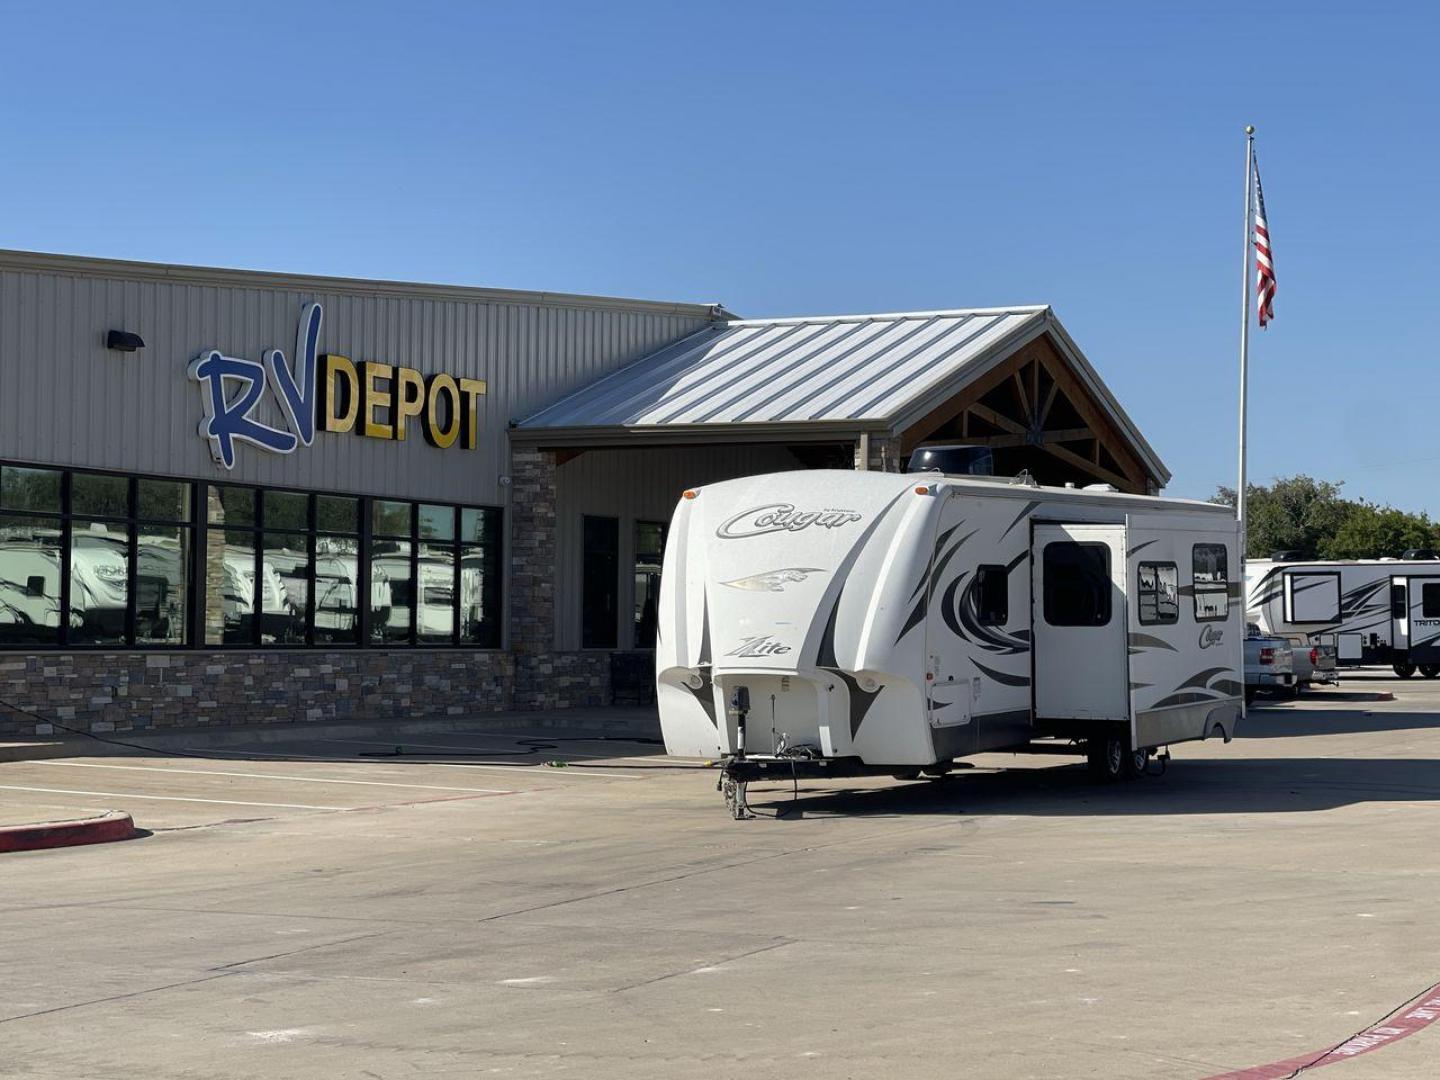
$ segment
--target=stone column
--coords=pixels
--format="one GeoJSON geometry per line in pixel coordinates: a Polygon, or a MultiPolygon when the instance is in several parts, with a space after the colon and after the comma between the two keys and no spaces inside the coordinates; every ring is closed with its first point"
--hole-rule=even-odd
{"type": "Polygon", "coordinates": [[[510,537],[509,646],[515,658],[514,708],[521,709],[545,708],[552,703],[553,693],[548,685],[553,674],[555,638],[556,473],[558,466],[555,452],[524,446],[511,446],[510,537]]]}

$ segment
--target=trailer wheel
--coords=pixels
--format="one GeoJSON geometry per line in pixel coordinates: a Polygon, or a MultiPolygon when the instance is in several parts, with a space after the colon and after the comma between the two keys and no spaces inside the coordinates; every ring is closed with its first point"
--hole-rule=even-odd
{"type": "Polygon", "coordinates": [[[1392,665],[1394,671],[1397,676],[1403,679],[1408,679],[1412,677],[1416,670],[1416,665],[1408,662],[1397,662],[1392,665]]]}
{"type": "Polygon", "coordinates": [[[1118,782],[1127,776],[1127,759],[1130,755],[1124,738],[1116,737],[1093,737],[1087,740],[1087,763],[1093,777],[1099,782],[1108,783],[1118,782]]]}
{"type": "Polygon", "coordinates": [[[1136,749],[1126,755],[1124,780],[1136,780],[1146,775],[1150,752],[1146,749],[1136,749]]]}
{"type": "Polygon", "coordinates": [[[1440,665],[1434,664],[1421,664],[1419,667],[1420,674],[1427,679],[1433,679],[1440,675],[1440,665]]]}
{"type": "Polygon", "coordinates": [[[892,778],[899,781],[912,781],[919,780],[921,776],[921,770],[916,769],[910,770],[902,770],[891,773],[892,778]]]}

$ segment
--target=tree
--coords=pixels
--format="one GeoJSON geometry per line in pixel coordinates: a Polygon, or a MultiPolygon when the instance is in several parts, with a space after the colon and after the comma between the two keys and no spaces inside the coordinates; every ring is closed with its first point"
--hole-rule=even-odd
{"type": "MultiPolygon", "coordinates": [[[[1416,514],[1364,501],[1345,500],[1341,495],[1342,482],[1318,481],[1304,474],[1280,479],[1270,486],[1251,484],[1247,486],[1247,559],[1263,559],[1278,551],[1296,551],[1305,559],[1345,559],[1398,557],[1411,548],[1440,548],[1440,527],[1424,513],[1416,514]]],[[[1234,507],[1235,490],[1221,487],[1212,501],[1234,507]]]]}

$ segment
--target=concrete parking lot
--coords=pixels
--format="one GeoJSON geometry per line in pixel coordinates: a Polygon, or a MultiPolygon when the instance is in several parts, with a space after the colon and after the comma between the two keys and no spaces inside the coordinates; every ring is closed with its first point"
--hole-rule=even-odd
{"type": "MultiPolygon", "coordinates": [[[[51,1080],[475,1076],[686,1077],[1207,1078],[1328,1049],[1439,982],[1440,683],[1401,682],[1373,671],[1302,700],[1259,707],[1236,742],[1181,745],[1166,775],[1102,789],[1066,759],[989,756],[945,782],[808,785],[751,790],[759,819],[736,823],[725,815],[712,772],[661,756],[653,743],[529,741],[497,732],[314,740],[226,747],[199,758],[132,753],[0,764],[0,805],[9,821],[128,809],[148,835],[125,843],[1,856],[0,1075],[51,1080]]],[[[1337,1080],[1431,1077],[1440,1072],[1440,1024],[1330,1067],[1337,1080]]]]}

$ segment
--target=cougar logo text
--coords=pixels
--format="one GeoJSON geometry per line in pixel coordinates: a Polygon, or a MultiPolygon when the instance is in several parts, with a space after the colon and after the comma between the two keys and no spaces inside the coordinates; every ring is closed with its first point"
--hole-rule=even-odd
{"type": "Polygon", "coordinates": [[[818,568],[793,567],[780,569],[721,583],[725,586],[741,590],[754,591],[780,592],[789,584],[807,580],[809,574],[825,572],[818,568]]]}
{"type": "Polygon", "coordinates": [[[777,642],[769,635],[744,638],[740,646],[725,655],[735,657],[761,657],[785,654],[791,651],[790,647],[777,642]]]}
{"type": "Polygon", "coordinates": [[[812,511],[799,511],[792,503],[777,503],[745,510],[724,522],[717,530],[716,536],[723,539],[745,538],[779,532],[800,532],[812,526],[830,529],[841,527],[862,520],[862,514],[846,509],[828,509],[812,511]]]}
{"type": "Polygon", "coordinates": [[[1202,629],[1199,638],[1199,648],[1206,649],[1221,643],[1223,638],[1223,630],[1211,626],[1207,626],[1202,629]]]}

